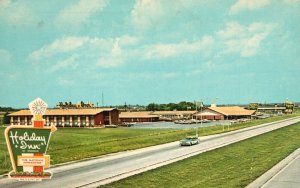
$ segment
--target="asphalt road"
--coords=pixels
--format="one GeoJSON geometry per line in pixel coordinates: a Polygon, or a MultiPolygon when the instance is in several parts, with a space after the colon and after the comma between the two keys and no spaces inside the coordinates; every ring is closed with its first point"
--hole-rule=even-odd
{"type": "Polygon", "coordinates": [[[6,178],[0,179],[0,187],[51,187],[94,187],[112,182],[117,180],[171,163],[211,150],[221,147],[261,134],[280,128],[293,124],[300,121],[300,118],[292,118],[294,119],[285,120],[280,122],[270,123],[222,134],[203,137],[200,137],[200,144],[189,147],[180,147],[178,142],[175,142],[146,148],[130,151],[107,155],[97,159],[65,165],[49,169],[54,173],[54,174],[51,180],[44,180],[40,182],[20,182],[6,178]]]}

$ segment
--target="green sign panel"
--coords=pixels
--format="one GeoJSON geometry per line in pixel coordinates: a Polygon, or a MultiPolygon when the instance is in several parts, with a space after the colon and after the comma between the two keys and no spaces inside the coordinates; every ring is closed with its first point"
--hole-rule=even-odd
{"type": "Polygon", "coordinates": [[[10,146],[11,151],[13,155],[14,160],[13,161],[17,171],[21,171],[22,170],[22,166],[18,166],[17,163],[18,159],[17,158],[18,156],[22,156],[22,154],[31,154],[38,153],[42,154],[46,152],[48,145],[50,137],[51,130],[49,127],[48,129],[42,128],[44,129],[30,128],[23,127],[21,128],[9,127],[9,128],[6,133],[8,141],[8,143],[10,146]]]}

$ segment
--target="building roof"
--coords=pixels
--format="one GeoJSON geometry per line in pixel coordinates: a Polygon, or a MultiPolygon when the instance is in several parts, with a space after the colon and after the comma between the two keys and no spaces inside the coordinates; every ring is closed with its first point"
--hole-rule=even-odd
{"type": "Polygon", "coordinates": [[[259,107],[256,109],[261,110],[284,110],[287,108],[285,107],[259,107]]]}
{"type": "Polygon", "coordinates": [[[203,109],[203,111],[196,114],[196,116],[210,116],[223,115],[219,113],[214,111],[205,109],[204,111],[203,109]]]}
{"type": "Polygon", "coordinates": [[[198,111],[156,111],[152,112],[152,114],[157,115],[163,115],[170,114],[174,115],[193,114],[197,112],[198,111]]]}
{"type": "MultiPolygon", "coordinates": [[[[45,113],[45,115],[95,115],[104,111],[111,111],[115,109],[113,108],[91,108],[89,109],[47,109],[45,113]]],[[[32,116],[30,110],[19,110],[21,111],[14,112],[8,115],[11,116],[32,116]]]]}
{"type": "Polygon", "coordinates": [[[151,112],[147,111],[142,111],[140,112],[122,112],[119,114],[119,118],[154,118],[159,116],[156,115],[151,114],[151,112]]]}
{"type": "Polygon", "coordinates": [[[209,109],[222,114],[228,116],[243,116],[243,115],[247,116],[251,115],[255,113],[255,110],[248,110],[238,106],[233,106],[229,107],[208,107],[208,109],[209,109]]]}

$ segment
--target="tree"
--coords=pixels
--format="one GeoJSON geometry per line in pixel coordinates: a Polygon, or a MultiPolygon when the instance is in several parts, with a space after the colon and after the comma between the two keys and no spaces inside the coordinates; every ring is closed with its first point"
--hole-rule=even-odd
{"type": "Polygon", "coordinates": [[[257,110],[258,108],[258,103],[250,103],[249,105],[249,109],[252,110],[257,110]]]}
{"type": "Polygon", "coordinates": [[[191,110],[195,110],[196,108],[195,103],[191,102],[181,101],[180,103],[176,104],[177,103],[160,104],[151,103],[146,106],[146,110],[151,111],[171,111],[178,110],[182,111],[191,110]]]}

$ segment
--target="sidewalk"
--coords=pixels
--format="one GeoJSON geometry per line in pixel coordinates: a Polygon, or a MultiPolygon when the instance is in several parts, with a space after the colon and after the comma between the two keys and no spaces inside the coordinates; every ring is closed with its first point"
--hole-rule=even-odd
{"type": "Polygon", "coordinates": [[[294,152],[276,165],[271,169],[257,179],[246,187],[247,188],[256,188],[260,187],[265,188],[299,188],[300,186],[300,148],[294,152]]]}

